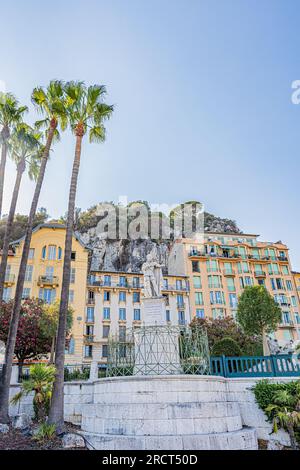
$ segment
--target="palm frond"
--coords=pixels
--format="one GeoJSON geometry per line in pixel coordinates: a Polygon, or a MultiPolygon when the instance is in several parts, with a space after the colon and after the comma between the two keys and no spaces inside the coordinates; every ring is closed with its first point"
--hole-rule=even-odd
{"type": "Polygon", "coordinates": [[[105,141],[105,130],[104,126],[95,126],[91,128],[89,132],[89,140],[90,142],[101,143],[105,141]]]}

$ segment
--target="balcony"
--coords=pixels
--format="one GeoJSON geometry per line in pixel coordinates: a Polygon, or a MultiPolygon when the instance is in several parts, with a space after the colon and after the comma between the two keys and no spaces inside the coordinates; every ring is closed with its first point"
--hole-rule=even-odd
{"type": "Polygon", "coordinates": [[[95,305],[95,298],[88,298],[86,302],[88,306],[89,305],[95,305]]]}
{"type": "Polygon", "coordinates": [[[6,274],[5,277],[4,283],[8,285],[11,285],[15,283],[15,274],[6,274]]]}
{"type": "Polygon", "coordinates": [[[92,334],[86,334],[88,335],[84,335],[84,339],[86,343],[90,344],[94,342],[94,336],[96,335],[92,334]]]}
{"type": "Polygon", "coordinates": [[[85,321],[87,323],[94,323],[94,316],[86,316],[85,321]]]}
{"type": "Polygon", "coordinates": [[[294,321],[292,320],[288,320],[290,321],[282,321],[279,325],[279,327],[286,328],[293,328],[294,326],[294,321]]]}
{"type": "Polygon", "coordinates": [[[51,276],[43,275],[38,277],[38,285],[42,287],[45,286],[58,286],[59,284],[59,280],[58,276],[51,276]]]}
{"type": "Polygon", "coordinates": [[[257,278],[266,278],[266,272],[262,271],[254,271],[254,276],[257,278]]]}
{"type": "Polygon", "coordinates": [[[177,308],[180,309],[185,309],[185,303],[183,302],[177,302],[177,308]]]}
{"type": "Polygon", "coordinates": [[[235,270],[229,269],[223,269],[223,275],[226,276],[235,276],[236,274],[235,270]]]}
{"type": "Polygon", "coordinates": [[[277,257],[278,261],[280,261],[287,262],[288,260],[289,259],[285,256],[281,256],[277,257]]]}

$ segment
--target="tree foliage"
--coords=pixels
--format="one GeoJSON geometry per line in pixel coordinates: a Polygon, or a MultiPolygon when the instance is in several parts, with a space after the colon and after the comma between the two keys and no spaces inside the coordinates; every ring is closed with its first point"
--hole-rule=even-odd
{"type": "Polygon", "coordinates": [[[240,347],[238,343],[233,339],[229,337],[225,337],[215,343],[212,349],[212,354],[215,356],[238,356],[242,355],[242,352],[240,347]]]}
{"type": "Polygon", "coordinates": [[[212,354],[214,345],[225,337],[233,339],[239,346],[243,355],[262,355],[262,338],[258,335],[251,335],[245,334],[240,326],[231,318],[218,319],[214,320],[210,319],[200,319],[195,317],[191,323],[191,327],[198,325],[204,326],[207,330],[210,353],[212,354]]]}
{"type": "Polygon", "coordinates": [[[237,320],[246,334],[255,335],[261,335],[264,333],[269,333],[275,331],[281,320],[281,309],[272,296],[266,289],[264,286],[247,286],[239,298],[237,317],[237,320]]]}
{"type": "MultiPolygon", "coordinates": [[[[27,215],[16,214],[14,220],[10,237],[10,242],[17,240],[23,236],[24,236],[28,219],[27,215]]],[[[45,208],[40,208],[37,212],[35,216],[34,223],[34,227],[42,223],[45,223],[49,217],[45,208]]],[[[0,247],[2,247],[3,243],[6,226],[7,216],[3,216],[3,217],[0,221],[0,247]]]]}
{"type": "MultiPolygon", "coordinates": [[[[21,307],[20,320],[18,326],[15,350],[15,355],[21,364],[26,359],[38,358],[40,355],[44,355],[50,352],[52,338],[51,334],[47,334],[45,329],[41,327],[41,323],[46,321],[46,316],[43,302],[35,299],[28,299],[23,302],[21,307]]],[[[0,340],[6,342],[8,336],[9,326],[13,305],[13,301],[7,302],[9,303],[2,302],[0,306],[0,340]]]]}

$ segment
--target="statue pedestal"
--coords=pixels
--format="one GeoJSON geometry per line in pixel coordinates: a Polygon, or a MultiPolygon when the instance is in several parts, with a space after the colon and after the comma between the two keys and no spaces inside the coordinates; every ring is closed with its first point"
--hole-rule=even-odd
{"type": "Polygon", "coordinates": [[[160,375],[181,374],[181,369],[179,351],[179,345],[178,330],[167,326],[166,317],[165,300],[162,296],[155,298],[146,298],[143,300],[144,310],[144,326],[138,329],[134,332],[135,354],[135,360],[134,375],[160,375]]]}

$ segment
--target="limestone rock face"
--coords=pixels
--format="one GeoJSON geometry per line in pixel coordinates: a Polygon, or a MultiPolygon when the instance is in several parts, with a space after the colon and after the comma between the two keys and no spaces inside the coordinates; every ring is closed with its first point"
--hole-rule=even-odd
{"type": "Polygon", "coordinates": [[[68,433],[63,436],[62,443],[64,448],[84,448],[85,446],[85,441],[83,437],[81,435],[73,433],[68,433]]]}
{"type": "Polygon", "coordinates": [[[7,434],[9,431],[9,426],[6,424],[4,424],[0,423],[0,434],[7,434]]]}

